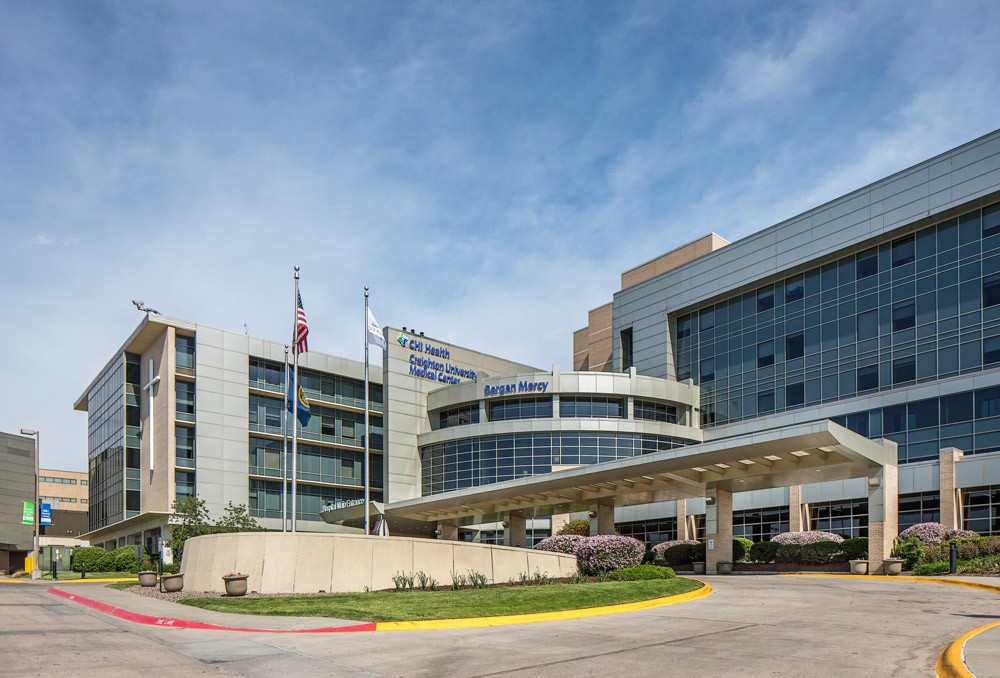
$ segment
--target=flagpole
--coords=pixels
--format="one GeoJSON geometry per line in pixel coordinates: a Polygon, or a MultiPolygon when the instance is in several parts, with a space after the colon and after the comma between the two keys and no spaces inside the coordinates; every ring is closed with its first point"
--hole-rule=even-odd
{"type": "Polygon", "coordinates": [[[370,488],[369,415],[369,351],[368,328],[368,309],[369,287],[364,287],[365,310],[364,333],[364,455],[364,466],[363,470],[364,484],[364,500],[365,510],[364,527],[366,536],[371,534],[369,512],[370,488]]]}
{"type": "MultiPolygon", "coordinates": [[[[293,350],[294,372],[293,384],[295,391],[294,396],[296,400],[294,406],[297,413],[297,406],[299,382],[298,367],[299,346],[297,342],[298,328],[298,301],[299,267],[295,265],[294,270],[293,324],[293,350]]],[[[291,495],[291,532],[296,533],[297,499],[297,460],[298,416],[292,418],[293,435],[292,440],[292,472],[291,495]]]]}
{"type": "Polygon", "coordinates": [[[287,405],[289,382],[288,359],[289,345],[285,345],[284,368],[284,391],[285,405],[282,409],[282,461],[281,465],[282,483],[281,492],[282,528],[282,532],[287,532],[287,431],[288,409],[287,405]]]}

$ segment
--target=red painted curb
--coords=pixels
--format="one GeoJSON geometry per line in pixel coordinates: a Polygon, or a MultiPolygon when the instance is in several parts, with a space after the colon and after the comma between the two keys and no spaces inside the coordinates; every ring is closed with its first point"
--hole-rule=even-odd
{"type": "Polygon", "coordinates": [[[178,628],[263,633],[335,633],[376,631],[376,623],[367,623],[348,626],[304,629],[270,629],[233,627],[165,617],[156,617],[132,612],[53,587],[48,589],[49,593],[130,622],[154,626],[178,628]]]}

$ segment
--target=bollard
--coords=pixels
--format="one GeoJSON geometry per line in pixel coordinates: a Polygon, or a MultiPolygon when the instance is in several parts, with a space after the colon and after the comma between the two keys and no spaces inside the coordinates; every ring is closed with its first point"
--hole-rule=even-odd
{"type": "Polygon", "coordinates": [[[950,544],[950,553],[949,574],[953,575],[957,573],[957,548],[956,544],[953,540],[950,544]]]}
{"type": "Polygon", "coordinates": [[[58,573],[57,562],[54,557],[51,562],[51,577],[53,581],[57,580],[58,573]]]}
{"type": "Polygon", "coordinates": [[[86,577],[86,567],[85,563],[81,563],[81,579],[85,579],[86,577]]]}

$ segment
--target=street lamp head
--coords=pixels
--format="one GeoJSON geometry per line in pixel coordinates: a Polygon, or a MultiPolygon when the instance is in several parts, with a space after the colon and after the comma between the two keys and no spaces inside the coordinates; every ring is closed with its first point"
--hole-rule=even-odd
{"type": "Polygon", "coordinates": [[[19,431],[23,435],[29,436],[33,436],[37,434],[37,431],[31,429],[23,428],[19,431]]]}

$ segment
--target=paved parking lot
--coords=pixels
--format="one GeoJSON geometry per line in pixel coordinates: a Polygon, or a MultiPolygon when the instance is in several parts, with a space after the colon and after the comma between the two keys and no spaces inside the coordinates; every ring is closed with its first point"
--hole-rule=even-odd
{"type": "MultiPolygon", "coordinates": [[[[515,626],[450,630],[333,634],[256,634],[142,626],[119,620],[47,594],[45,586],[0,585],[0,610],[4,621],[0,649],[5,675],[52,675],[56,670],[116,677],[151,671],[161,676],[233,675],[271,677],[286,675],[345,676],[601,676],[626,675],[697,676],[933,676],[936,657],[947,643],[969,630],[1000,619],[1000,596],[966,588],[896,580],[844,578],[743,576],[708,578],[717,592],[707,598],[645,611],[593,618],[515,626]]],[[[985,654],[983,664],[975,667],[980,678],[1000,678],[1000,671],[985,654]]],[[[191,609],[162,602],[164,616],[188,617],[191,609]]],[[[117,597],[124,608],[133,596],[125,592],[109,592],[117,597]]],[[[94,585],[76,585],[73,591],[86,596],[94,585]]]]}

